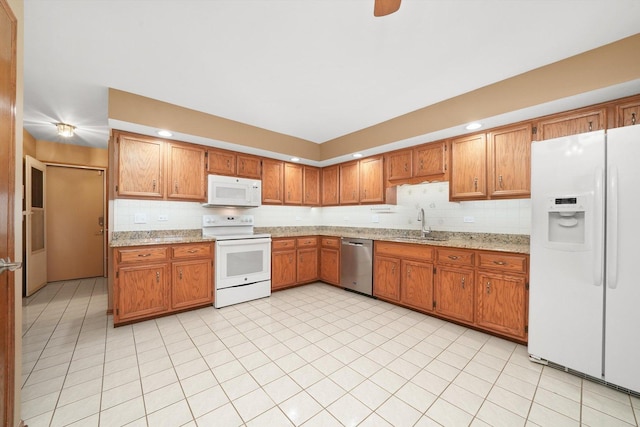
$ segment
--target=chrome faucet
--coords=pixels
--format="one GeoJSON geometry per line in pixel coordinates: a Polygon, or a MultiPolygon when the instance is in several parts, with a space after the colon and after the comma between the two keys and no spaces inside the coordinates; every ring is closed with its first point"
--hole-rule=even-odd
{"type": "Polygon", "coordinates": [[[429,227],[426,231],[425,228],[425,216],[424,209],[422,208],[421,207],[418,213],[418,217],[417,220],[422,223],[421,224],[421,236],[423,237],[427,237],[431,232],[431,228],[429,227]]]}

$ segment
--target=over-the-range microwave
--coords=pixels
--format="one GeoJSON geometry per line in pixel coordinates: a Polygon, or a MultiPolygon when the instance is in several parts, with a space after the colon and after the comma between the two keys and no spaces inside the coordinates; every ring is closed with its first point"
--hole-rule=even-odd
{"type": "Polygon", "coordinates": [[[208,175],[208,201],[202,206],[212,207],[216,206],[235,207],[256,207],[261,205],[261,181],[256,179],[249,179],[218,175],[208,175]]]}

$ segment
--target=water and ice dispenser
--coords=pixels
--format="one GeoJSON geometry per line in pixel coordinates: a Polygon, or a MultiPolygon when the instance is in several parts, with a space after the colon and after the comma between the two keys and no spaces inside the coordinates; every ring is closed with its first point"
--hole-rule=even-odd
{"type": "Polygon", "coordinates": [[[588,194],[575,195],[558,197],[549,197],[547,207],[548,218],[547,223],[547,246],[562,250],[588,250],[590,233],[587,221],[590,214],[589,210],[591,196],[588,194]]]}

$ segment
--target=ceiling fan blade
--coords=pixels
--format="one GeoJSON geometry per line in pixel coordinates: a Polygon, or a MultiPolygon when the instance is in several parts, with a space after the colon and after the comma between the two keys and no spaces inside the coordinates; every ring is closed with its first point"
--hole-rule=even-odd
{"type": "Polygon", "coordinates": [[[397,11],[400,6],[401,0],[375,0],[374,7],[374,16],[379,17],[388,15],[397,11]]]}

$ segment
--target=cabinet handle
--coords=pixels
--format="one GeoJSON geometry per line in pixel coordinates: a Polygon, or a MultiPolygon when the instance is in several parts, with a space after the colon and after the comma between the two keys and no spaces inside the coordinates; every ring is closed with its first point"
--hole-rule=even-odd
{"type": "Polygon", "coordinates": [[[408,267],[407,270],[407,277],[411,277],[411,267],[408,267]]]}
{"type": "Polygon", "coordinates": [[[591,131],[592,131],[592,121],[587,122],[589,123],[589,126],[588,130],[591,131]]]}
{"type": "Polygon", "coordinates": [[[152,183],[152,187],[155,192],[156,189],[156,179],[153,179],[152,183]]]}
{"type": "Polygon", "coordinates": [[[159,283],[160,283],[160,273],[158,270],[156,273],[156,282],[159,283]]]}
{"type": "Polygon", "coordinates": [[[631,116],[631,124],[634,125],[636,124],[636,114],[634,111],[631,116]]]}
{"type": "Polygon", "coordinates": [[[506,262],[504,261],[493,261],[494,264],[500,265],[503,266],[501,265],[506,265],[506,262]]]}
{"type": "Polygon", "coordinates": [[[423,167],[424,163],[422,159],[420,161],[420,168],[421,170],[425,167],[424,166],[423,167]]]}
{"type": "Polygon", "coordinates": [[[292,262],[293,261],[292,256],[291,254],[289,257],[289,262],[292,262]]]}
{"type": "Polygon", "coordinates": [[[178,183],[176,180],[174,184],[175,190],[176,195],[178,192],[178,183]]]}
{"type": "Polygon", "coordinates": [[[408,171],[408,165],[406,162],[404,165],[404,170],[405,172],[408,171]]]}
{"type": "Polygon", "coordinates": [[[367,197],[366,192],[367,194],[367,190],[365,188],[364,193],[364,198],[366,198],[367,197]]]}
{"type": "Polygon", "coordinates": [[[230,168],[230,161],[231,160],[227,159],[226,164],[227,164],[227,168],[230,168]]]}
{"type": "Polygon", "coordinates": [[[148,253],[144,254],[138,254],[138,257],[147,257],[151,256],[151,253],[148,253]]]}
{"type": "Polygon", "coordinates": [[[352,193],[352,197],[355,201],[356,196],[355,191],[353,191],[352,193]]]}
{"type": "Polygon", "coordinates": [[[502,175],[500,175],[498,180],[499,182],[499,187],[502,188],[503,186],[503,179],[502,175]]]}
{"type": "Polygon", "coordinates": [[[182,280],[183,276],[183,272],[181,268],[179,271],[179,279],[182,280]]]}
{"type": "Polygon", "coordinates": [[[476,178],[478,177],[474,178],[474,191],[477,191],[478,189],[478,178],[476,178]]]}
{"type": "Polygon", "coordinates": [[[456,260],[459,259],[459,256],[449,255],[448,258],[452,260],[456,260]]]}
{"type": "Polygon", "coordinates": [[[195,253],[199,251],[196,249],[192,249],[187,251],[189,253],[195,253]]]}
{"type": "Polygon", "coordinates": [[[486,289],[488,295],[489,294],[491,293],[491,283],[489,280],[486,285],[486,289]]]}
{"type": "Polygon", "coordinates": [[[465,277],[462,277],[461,284],[462,289],[466,288],[465,287],[465,277]]]}
{"type": "Polygon", "coordinates": [[[391,273],[394,274],[395,274],[395,271],[396,267],[394,264],[392,267],[391,273]]]}

